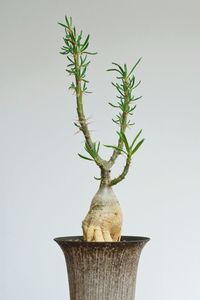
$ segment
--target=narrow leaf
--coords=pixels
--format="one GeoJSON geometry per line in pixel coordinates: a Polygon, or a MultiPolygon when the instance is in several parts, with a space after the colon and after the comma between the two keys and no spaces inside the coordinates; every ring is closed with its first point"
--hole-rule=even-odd
{"type": "Polygon", "coordinates": [[[81,48],[81,50],[82,52],[88,48],[89,44],[90,43],[88,43],[84,44],[81,48]]]}
{"type": "Polygon", "coordinates": [[[88,44],[90,36],[89,34],[88,34],[83,44],[84,47],[86,44],[88,44]]]}
{"type": "Polygon", "coordinates": [[[98,154],[100,146],[100,142],[98,142],[96,153],[97,151],[97,155],[98,154]]]}
{"type": "Polygon", "coordinates": [[[67,28],[67,26],[66,25],[59,22],[58,23],[59,25],[65,28],[67,28]]]}
{"type": "Polygon", "coordinates": [[[74,125],[80,129],[80,125],[75,122],[74,121],[74,125]]]}
{"type": "Polygon", "coordinates": [[[130,147],[130,149],[132,149],[135,143],[142,132],[142,129],[141,129],[136,136],[133,141],[130,147]]]}
{"type": "Polygon", "coordinates": [[[123,69],[119,64],[112,62],[112,64],[117,66],[120,70],[122,75],[124,75],[124,70],[123,69]]]}
{"type": "Polygon", "coordinates": [[[136,104],[134,107],[130,108],[128,112],[130,113],[134,111],[136,107],[136,104]]]}
{"type": "Polygon", "coordinates": [[[80,47],[80,42],[82,38],[82,30],[78,36],[77,41],[77,43],[80,47]]]}
{"type": "Polygon", "coordinates": [[[128,65],[124,64],[124,70],[127,75],[127,66],[128,65]]]}
{"type": "Polygon", "coordinates": [[[113,107],[115,108],[119,108],[119,106],[117,106],[109,102],[108,104],[113,107]]]}
{"type": "Polygon", "coordinates": [[[72,26],[72,17],[70,15],[69,21],[69,25],[72,26]]]}
{"type": "Polygon", "coordinates": [[[93,159],[86,157],[78,153],[79,157],[81,157],[81,158],[86,160],[93,161],[93,159]]]}
{"type": "Polygon", "coordinates": [[[122,149],[112,145],[104,145],[105,147],[110,148],[111,148],[120,152],[122,152],[126,154],[126,152],[122,149]]]}
{"type": "Polygon", "coordinates": [[[131,156],[138,150],[144,141],[144,139],[142,139],[136,146],[132,151],[131,154],[131,156]]]}
{"type": "Polygon", "coordinates": [[[94,176],[94,179],[97,180],[101,180],[101,177],[98,177],[94,176]]]}
{"type": "Polygon", "coordinates": [[[124,133],[122,132],[118,132],[118,133],[125,145],[125,147],[127,151],[128,154],[130,152],[130,148],[126,137],[124,133]]]}
{"type": "Polygon", "coordinates": [[[69,17],[69,20],[67,16],[65,16],[65,19],[66,23],[68,26],[69,28],[72,24],[72,17],[69,17]]]}
{"type": "Polygon", "coordinates": [[[74,64],[74,62],[68,55],[67,58],[70,62],[74,64]]]}
{"type": "Polygon", "coordinates": [[[136,98],[132,97],[134,98],[130,101],[136,101],[142,98],[142,96],[140,96],[136,98]]]}
{"type": "Polygon", "coordinates": [[[116,120],[112,119],[112,120],[115,124],[119,125],[119,120],[116,120]]]}
{"type": "Polygon", "coordinates": [[[82,53],[90,55],[96,55],[98,53],[96,52],[89,52],[86,51],[82,52],[82,53]]]}
{"type": "MultiPolygon", "coordinates": [[[[121,75],[121,72],[119,70],[115,69],[111,69],[113,68],[105,70],[108,71],[115,71],[120,73],[121,75]]],[[[121,78],[123,78],[122,76],[121,78]]]]}
{"type": "Polygon", "coordinates": [[[134,89],[140,85],[141,81],[140,81],[132,88],[134,89]]]}
{"type": "Polygon", "coordinates": [[[140,62],[142,58],[139,58],[139,59],[136,63],[132,68],[128,75],[128,78],[134,70],[140,62]]]}

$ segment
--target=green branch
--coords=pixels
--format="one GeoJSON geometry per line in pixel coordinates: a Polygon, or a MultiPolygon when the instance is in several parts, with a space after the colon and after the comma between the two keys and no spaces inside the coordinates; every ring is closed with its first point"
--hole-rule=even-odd
{"type": "Polygon", "coordinates": [[[124,179],[128,173],[131,162],[132,157],[144,142],[144,139],[140,140],[135,146],[135,144],[139,137],[142,131],[141,129],[138,134],[136,136],[131,144],[129,145],[128,141],[124,133],[122,133],[118,132],[119,135],[123,142],[125,146],[125,151],[123,150],[121,151],[125,153],[127,157],[126,159],[126,163],[121,174],[116,178],[112,180],[111,179],[110,186],[115,185],[124,179]]]}
{"type": "Polygon", "coordinates": [[[126,176],[129,170],[130,164],[131,164],[131,160],[127,155],[126,163],[122,172],[118,177],[111,180],[109,185],[111,186],[115,185],[124,179],[125,179],[126,176]]]}
{"type": "Polygon", "coordinates": [[[72,18],[65,17],[65,24],[59,23],[65,29],[64,44],[60,53],[66,56],[68,63],[66,70],[69,76],[73,76],[74,80],[68,88],[76,94],[76,107],[78,119],[74,124],[83,134],[85,139],[85,151],[87,152],[87,156],[81,154],[77,154],[83,159],[95,162],[100,167],[101,173],[101,178],[95,178],[101,180],[101,184],[114,185],[124,179],[128,172],[132,157],[142,144],[144,140],[143,138],[135,147],[136,141],[140,135],[141,130],[137,135],[131,144],[129,144],[125,135],[127,127],[133,125],[130,118],[136,108],[135,101],[141,98],[133,96],[133,92],[140,82],[136,83],[135,80],[134,71],[141,59],[139,59],[129,72],[126,63],[122,66],[116,63],[113,63],[113,68],[107,71],[112,71],[117,72],[117,82],[111,84],[117,89],[117,104],[109,103],[112,107],[119,109],[119,112],[113,122],[119,126],[117,145],[104,145],[107,147],[112,148],[113,152],[109,160],[103,160],[99,154],[100,143],[93,142],[85,115],[83,104],[83,95],[91,92],[88,91],[88,81],[86,77],[88,67],[90,63],[88,56],[97,54],[88,51],[90,36],[83,38],[82,30],[79,34],[72,23],[72,18]],[[114,164],[118,156],[122,153],[126,155],[126,163],[122,172],[118,177],[112,180],[110,178],[110,170],[114,164]]]}
{"type": "MultiPolygon", "coordinates": [[[[72,22],[72,18],[65,17],[66,24],[58,23],[65,28],[65,35],[64,39],[65,45],[60,49],[62,50],[61,54],[66,55],[69,63],[66,70],[68,74],[74,76],[75,80],[70,86],[70,89],[74,90],[76,97],[77,111],[78,119],[78,123],[75,124],[83,134],[85,138],[87,152],[91,155],[94,162],[101,168],[103,168],[103,161],[99,155],[97,150],[96,155],[92,155],[90,154],[95,152],[94,151],[96,143],[93,142],[91,137],[86,118],[84,113],[83,102],[83,94],[89,93],[87,87],[88,82],[85,77],[86,77],[86,71],[90,63],[87,59],[88,55],[93,55],[97,53],[88,52],[87,49],[89,45],[89,34],[83,41],[82,30],[78,35],[75,27],[73,27],[72,22]]],[[[80,157],[87,159],[84,155],[79,154],[80,157]]]]}
{"type": "Polygon", "coordinates": [[[106,70],[111,71],[117,72],[120,76],[117,77],[117,79],[120,79],[120,83],[112,83],[115,88],[117,89],[118,95],[117,97],[119,100],[116,105],[111,103],[109,103],[112,107],[121,109],[119,113],[113,121],[115,123],[121,128],[119,130],[120,134],[118,140],[117,146],[115,147],[113,152],[108,162],[110,167],[113,166],[117,158],[121,153],[123,149],[124,143],[121,135],[125,133],[127,127],[134,124],[128,118],[128,116],[132,115],[136,107],[135,103],[140,97],[135,98],[133,95],[133,90],[138,86],[140,82],[135,85],[135,77],[133,74],[133,72],[139,63],[141,59],[141,57],[132,68],[130,72],[128,72],[127,65],[121,66],[116,63],[112,64],[116,67],[106,70]]]}

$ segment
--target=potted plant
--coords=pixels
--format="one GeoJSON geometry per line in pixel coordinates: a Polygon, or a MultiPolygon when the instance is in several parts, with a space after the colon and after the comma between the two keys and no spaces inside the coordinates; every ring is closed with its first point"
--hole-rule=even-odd
{"type": "Polygon", "coordinates": [[[83,98],[88,92],[87,70],[90,63],[89,57],[96,54],[88,50],[90,37],[83,38],[82,30],[79,34],[73,25],[72,18],[65,17],[65,24],[59,23],[65,29],[64,44],[61,54],[66,56],[68,63],[66,71],[74,79],[69,88],[75,93],[78,119],[74,124],[84,136],[85,142],[85,150],[86,154],[78,154],[81,158],[96,164],[100,171],[100,177],[94,179],[99,180],[99,189],[93,198],[88,212],[82,223],[83,237],[78,236],[74,237],[63,237],[54,239],[62,249],[64,253],[67,265],[71,300],[115,300],[121,299],[126,300],[134,299],[135,284],[138,261],[142,248],[149,239],[145,237],[125,236],[121,237],[122,219],[122,213],[120,205],[114,192],[113,187],[124,179],[128,173],[132,158],[145,140],[140,138],[142,130],[137,133],[131,142],[128,141],[126,134],[127,127],[131,127],[133,124],[130,119],[136,107],[136,101],[141,98],[134,95],[135,88],[141,83],[136,83],[134,72],[141,59],[139,59],[133,67],[129,70],[126,64],[120,65],[116,63],[112,63],[112,67],[108,71],[117,73],[117,81],[111,83],[117,90],[117,102],[108,104],[119,111],[113,121],[118,127],[116,145],[103,145],[112,149],[112,154],[108,160],[103,159],[99,154],[100,146],[100,142],[93,141],[90,132],[84,111],[83,102],[83,98]],[[120,155],[124,155],[125,159],[125,165],[120,175],[115,178],[111,178],[111,170],[120,155]]]}

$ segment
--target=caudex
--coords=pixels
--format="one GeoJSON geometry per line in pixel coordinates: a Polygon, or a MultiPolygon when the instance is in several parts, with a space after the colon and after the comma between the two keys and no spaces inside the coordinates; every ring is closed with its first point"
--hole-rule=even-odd
{"type": "Polygon", "coordinates": [[[88,126],[87,119],[84,112],[83,102],[83,98],[88,92],[88,81],[86,78],[87,70],[90,63],[88,57],[98,54],[88,51],[90,37],[88,34],[85,39],[81,30],[78,34],[71,17],[65,17],[65,24],[59,23],[65,29],[64,44],[60,53],[66,56],[68,63],[66,72],[75,79],[68,88],[74,92],[76,99],[76,105],[78,121],[73,124],[83,133],[85,141],[85,150],[88,156],[78,154],[81,158],[95,163],[100,168],[100,178],[94,178],[100,181],[100,185],[98,190],[92,200],[89,211],[82,223],[83,235],[85,241],[120,241],[121,236],[122,218],[122,212],[118,201],[113,191],[112,187],[122,181],[128,173],[132,158],[145,140],[140,138],[142,130],[139,131],[131,142],[128,141],[126,134],[126,128],[134,125],[130,119],[136,108],[135,102],[142,97],[135,97],[134,92],[140,81],[136,83],[134,72],[141,59],[139,59],[133,67],[129,70],[126,64],[122,65],[113,62],[111,68],[106,71],[116,72],[116,82],[111,82],[117,91],[117,98],[116,103],[109,103],[110,106],[118,110],[118,113],[112,121],[118,126],[117,137],[117,141],[116,145],[103,145],[112,149],[112,154],[108,160],[105,160],[99,155],[100,143],[92,140],[91,133],[88,126]],[[120,154],[124,154],[126,161],[121,174],[115,178],[111,178],[111,170],[120,154]]]}

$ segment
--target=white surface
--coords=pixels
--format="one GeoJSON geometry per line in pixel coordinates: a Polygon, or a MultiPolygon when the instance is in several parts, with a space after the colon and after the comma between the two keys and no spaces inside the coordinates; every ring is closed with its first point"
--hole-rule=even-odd
{"type": "MultiPolygon", "coordinates": [[[[135,115],[136,126],[132,134],[142,127],[145,139],[145,144],[135,157],[135,162],[126,180],[114,188],[124,211],[124,221],[123,234],[150,236],[152,240],[144,250],[140,263],[137,285],[137,300],[177,300],[200,299],[199,279],[200,253],[199,231],[200,225],[199,211],[200,123],[199,117],[200,37],[199,1],[155,1],[25,1],[1,1],[0,35],[1,39],[1,109],[0,114],[1,148],[1,196],[0,221],[1,238],[0,299],[5,300],[68,300],[66,274],[63,255],[52,239],[57,236],[81,234],[80,224],[88,208],[90,201],[97,189],[97,184],[92,177],[99,174],[97,168],[91,163],[78,158],[77,153],[82,151],[83,136],[74,134],[75,130],[73,123],[76,116],[74,98],[67,90],[70,81],[65,72],[65,58],[58,53],[62,44],[63,30],[57,25],[57,21],[63,21],[65,14],[71,15],[78,27],[86,33],[91,33],[91,50],[98,51],[99,55],[92,59],[89,75],[91,81],[90,88],[95,92],[85,100],[87,112],[95,122],[91,124],[95,138],[101,140],[102,144],[115,143],[116,137],[115,133],[116,128],[111,121],[115,111],[106,104],[115,97],[115,92],[110,84],[113,76],[105,71],[113,61],[133,65],[140,56],[144,58],[137,70],[138,79],[142,79],[142,85],[137,90],[138,95],[143,94],[143,99],[139,102],[135,115]]],[[[115,170],[115,174],[120,173],[122,162],[115,170]]],[[[110,153],[109,149],[104,149],[102,153],[110,153]]]]}

